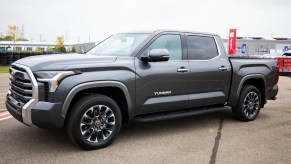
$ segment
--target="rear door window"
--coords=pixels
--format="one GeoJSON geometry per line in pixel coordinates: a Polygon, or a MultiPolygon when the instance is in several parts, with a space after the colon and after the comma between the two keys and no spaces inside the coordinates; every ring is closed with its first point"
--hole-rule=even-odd
{"type": "Polygon", "coordinates": [[[188,59],[191,60],[208,60],[216,57],[217,55],[218,57],[218,52],[216,43],[213,37],[203,36],[188,35],[187,37],[188,45],[188,59]]]}

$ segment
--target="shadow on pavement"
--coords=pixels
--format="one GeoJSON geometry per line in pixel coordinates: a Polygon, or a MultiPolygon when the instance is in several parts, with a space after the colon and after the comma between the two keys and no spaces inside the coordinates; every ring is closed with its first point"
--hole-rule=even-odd
{"type": "MultiPolygon", "coordinates": [[[[79,151],[80,149],[70,141],[65,132],[65,129],[44,129],[30,128],[23,125],[15,120],[6,121],[7,124],[13,122],[14,126],[8,125],[1,127],[1,131],[0,138],[2,142],[9,146],[3,149],[11,148],[19,150],[27,149],[33,152],[43,153],[47,153],[50,151],[54,151],[55,153],[59,151],[79,151]]],[[[129,142],[133,139],[140,140],[147,138],[158,137],[162,135],[169,135],[177,133],[182,133],[189,130],[193,130],[197,129],[213,127],[216,132],[218,124],[221,115],[221,111],[216,113],[202,115],[169,120],[152,122],[144,123],[132,122],[124,126],[121,131],[116,141],[112,145],[117,145],[121,142],[129,142]]],[[[230,111],[224,111],[225,117],[230,120],[233,120],[232,116],[230,111]]]]}

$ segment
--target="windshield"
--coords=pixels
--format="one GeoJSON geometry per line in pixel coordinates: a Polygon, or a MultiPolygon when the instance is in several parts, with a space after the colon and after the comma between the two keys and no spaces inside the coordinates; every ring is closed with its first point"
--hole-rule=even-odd
{"type": "Polygon", "coordinates": [[[143,41],[150,35],[148,34],[116,34],[105,40],[96,46],[87,53],[88,54],[90,54],[104,56],[129,56],[134,49],[143,41]]]}

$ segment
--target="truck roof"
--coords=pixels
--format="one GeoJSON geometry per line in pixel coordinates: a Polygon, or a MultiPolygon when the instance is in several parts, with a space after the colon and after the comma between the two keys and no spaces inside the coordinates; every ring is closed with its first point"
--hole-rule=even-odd
{"type": "Polygon", "coordinates": [[[136,31],[122,32],[123,33],[156,33],[169,32],[173,32],[188,33],[198,34],[207,35],[218,36],[218,34],[205,32],[191,31],[181,30],[165,29],[161,29],[157,30],[148,30],[140,31],[136,31]]]}

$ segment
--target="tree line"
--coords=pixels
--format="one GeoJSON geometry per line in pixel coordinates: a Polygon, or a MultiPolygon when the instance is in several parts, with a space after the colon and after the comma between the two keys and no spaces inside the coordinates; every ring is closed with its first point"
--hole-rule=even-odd
{"type": "MultiPolygon", "coordinates": [[[[6,36],[0,35],[0,41],[13,41],[15,45],[16,40],[17,41],[28,41],[27,39],[22,37],[21,34],[20,28],[18,26],[14,25],[8,25],[8,29],[7,34],[6,36]]],[[[61,36],[57,36],[56,40],[56,44],[54,48],[49,47],[48,49],[47,47],[47,51],[65,52],[66,52],[66,49],[64,45],[64,38],[61,36]]],[[[76,48],[74,47],[72,47],[71,52],[76,52],[76,48]]],[[[14,46],[13,49],[14,51],[14,46]]]]}

